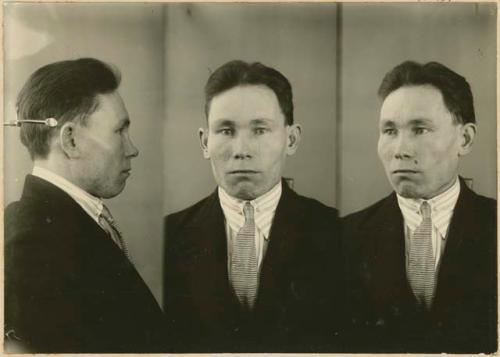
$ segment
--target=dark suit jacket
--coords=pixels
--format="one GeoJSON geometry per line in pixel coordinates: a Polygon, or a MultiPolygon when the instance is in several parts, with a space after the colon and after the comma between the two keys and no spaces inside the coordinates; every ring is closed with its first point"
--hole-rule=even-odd
{"type": "Polygon", "coordinates": [[[348,248],[348,262],[352,299],[352,308],[354,325],[352,350],[374,352],[459,352],[466,353],[495,351],[497,344],[497,296],[496,201],[476,194],[461,181],[461,190],[449,228],[445,250],[441,259],[434,301],[430,312],[423,312],[419,310],[406,277],[404,229],[404,221],[394,193],[366,209],[346,217],[343,221],[345,243],[348,248]]]}
{"type": "Polygon", "coordinates": [[[21,344],[33,352],[138,352],[155,351],[159,349],[159,337],[161,333],[162,311],[139,274],[123,253],[90,216],[66,193],[43,179],[28,174],[21,200],[8,206],[5,213],[5,332],[15,330],[9,334],[11,340],[21,339],[21,344]]]}
{"type": "Polygon", "coordinates": [[[166,217],[166,250],[164,295],[165,299],[164,309],[170,328],[170,335],[176,343],[175,351],[206,352],[258,352],[339,350],[341,346],[334,344],[340,332],[342,307],[341,298],[343,293],[340,252],[338,248],[339,243],[337,211],[314,200],[299,196],[283,182],[283,192],[277,208],[271,230],[269,244],[262,264],[258,294],[253,312],[245,314],[241,309],[228,279],[226,238],[224,216],[216,191],[211,195],[193,206],[166,217]]]}

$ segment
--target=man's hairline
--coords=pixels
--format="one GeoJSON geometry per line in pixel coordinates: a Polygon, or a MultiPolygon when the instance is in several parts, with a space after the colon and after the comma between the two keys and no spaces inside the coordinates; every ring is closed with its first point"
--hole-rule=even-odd
{"type": "Polygon", "coordinates": [[[294,123],[289,124],[288,121],[289,121],[282,108],[277,94],[270,86],[264,83],[237,83],[237,84],[217,93],[217,94],[213,95],[208,102],[205,102],[205,122],[208,129],[208,120],[211,107],[213,99],[218,96],[223,94],[235,88],[242,87],[264,87],[270,90],[274,95],[278,104],[280,111],[284,118],[285,126],[292,126],[294,123]]]}
{"type": "MultiPolygon", "coordinates": [[[[393,93],[398,90],[403,88],[420,87],[428,87],[433,88],[439,92],[444,106],[447,111],[452,117],[452,123],[456,125],[465,125],[470,123],[476,125],[476,123],[470,122],[466,122],[460,117],[455,114],[456,113],[451,112],[446,103],[442,90],[433,84],[431,83],[424,83],[418,84],[410,83],[406,83],[393,89],[384,96],[386,97],[380,96],[378,97],[381,99],[380,112],[383,105],[387,98],[393,93]]],[[[379,114],[379,123],[382,118],[381,118],[379,114]]]]}

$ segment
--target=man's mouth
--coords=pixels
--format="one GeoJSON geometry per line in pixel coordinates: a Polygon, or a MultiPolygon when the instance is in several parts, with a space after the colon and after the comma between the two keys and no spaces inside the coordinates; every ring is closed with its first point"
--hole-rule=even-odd
{"type": "Polygon", "coordinates": [[[398,169],[391,172],[394,174],[416,174],[420,171],[408,169],[398,169]]]}
{"type": "Polygon", "coordinates": [[[227,173],[231,174],[257,174],[258,172],[259,171],[243,169],[241,170],[232,170],[227,173]]]}

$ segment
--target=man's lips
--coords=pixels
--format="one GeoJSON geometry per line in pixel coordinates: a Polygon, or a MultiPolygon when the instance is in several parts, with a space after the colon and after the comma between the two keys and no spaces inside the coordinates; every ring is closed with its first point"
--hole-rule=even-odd
{"type": "Polygon", "coordinates": [[[415,174],[420,172],[418,170],[406,169],[398,169],[391,172],[394,174],[415,174]]]}
{"type": "Polygon", "coordinates": [[[232,170],[227,173],[229,174],[256,174],[259,172],[254,170],[240,169],[242,170],[232,170]]]}

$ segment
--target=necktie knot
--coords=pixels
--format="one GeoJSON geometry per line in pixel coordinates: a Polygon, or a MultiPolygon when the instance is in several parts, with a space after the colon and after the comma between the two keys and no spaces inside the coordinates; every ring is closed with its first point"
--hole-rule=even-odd
{"type": "Polygon", "coordinates": [[[114,220],[108,208],[104,205],[103,204],[102,210],[100,216],[104,218],[107,221],[112,224],[114,223],[114,220]]]}
{"type": "Polygon", "coordinates": [[[245,216],[245,222],[250,222],[254,220],[254,209],[252,205],[248,202],[246,202],[243,208],[244,218],[245,216]]]}
{"type": "Polygon", "coordinates": [[[115,222],[108,208],[103,204],[102,210],[99,216],[99,222],[102,227],[108,234],[112,239],[122,250],[129,260],[131,260],[126,244],[118,227],[115,222]]]}
{"type": "Polygon", "coordinates": [[[431,218],[431,208],[430,204],[426,201],[423,201],[420,208],[420,212],[421,214],[423,219],[427,219],[431,218]]]}

